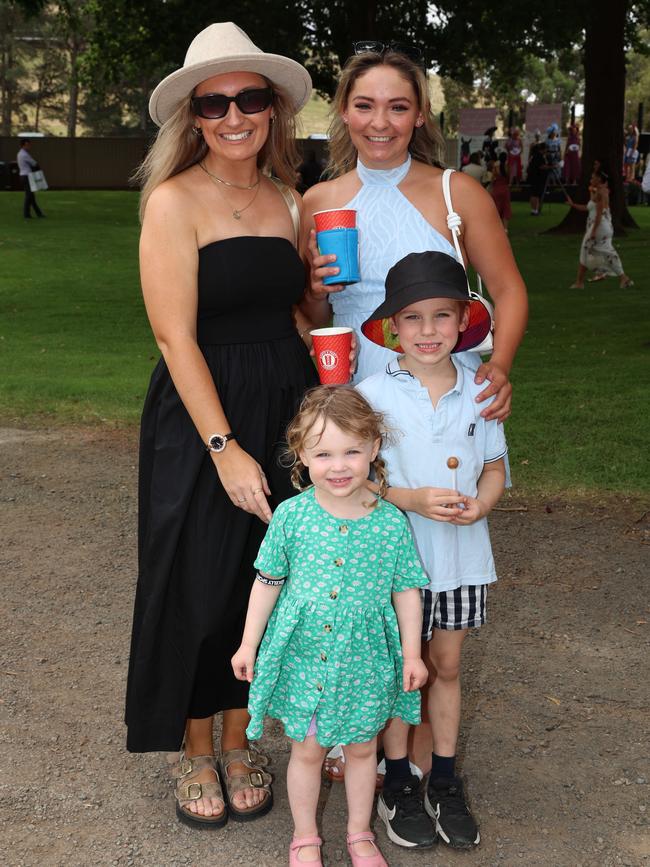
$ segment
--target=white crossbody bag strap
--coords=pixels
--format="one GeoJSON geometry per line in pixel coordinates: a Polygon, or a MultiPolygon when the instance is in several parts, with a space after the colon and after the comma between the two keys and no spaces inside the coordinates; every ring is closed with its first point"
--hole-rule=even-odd
{"type": "MultiPolygon", "coordinates": [[[[456,170],[448,168],[443,171],[442,183],[443,194],[447,211],[447,223],[457,254],[459,262],[462,264],[466,271],[464,260],[460,246],[459,239],[461,232],[462,221],[460,215],[454,211],[451,197],[450,184],[451,175],[456,170]]],[[[483,295],[483,290],[481,276],[477,274],[479,294],[483,295]]],[[[471,291],[468,278],[468,291],[471,291]]]]}
{"type": "MultiPolygon", "coordinates": [[[[443,194],[447,211],[447,224],[452,237],[459,261],[465,270],[469,296],[474,299],[479,300],[488,311],[493,322],[493,310],[489,301],[483,297],[483,288],[481,276],[477,273],[478,286],[479,294],[474,293],[471,288],[460,246],[459,240],[462,222],[460,215],[454,211],[450,191],[450,180],[454,169],[444,169],[442,180],[443,194]]],[[[484,354],[491,353],[493,346],[492,333],[490,332],[479,346],[475,347],[475,351],[484,354]]]]}

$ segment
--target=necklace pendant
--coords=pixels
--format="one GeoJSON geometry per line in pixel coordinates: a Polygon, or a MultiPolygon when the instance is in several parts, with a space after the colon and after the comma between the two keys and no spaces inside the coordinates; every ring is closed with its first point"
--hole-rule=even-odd
{"type": "Polygon", "coordinates": [[[241,213],[237,210],[233,210],[232,215],[235,220],[240,220],[241,218],[241,213]]]}

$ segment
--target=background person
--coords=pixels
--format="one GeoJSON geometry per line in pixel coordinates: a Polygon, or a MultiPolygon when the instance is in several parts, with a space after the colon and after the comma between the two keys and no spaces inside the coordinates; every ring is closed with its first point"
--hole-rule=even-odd
{"type": "Polygon", "coordinates": [[[507,164],[509,180],[509,184],[520,183],[522,179],[522,156],[523,145],[521,139],[519,127],[512,127],[510,131],[510,135],[505,144],[505,148],[507,153],[507,164]]]}
{"type": "Polygon", "coordinates": [[[580,140],[579,127],[575,124],[571,124],[568,129],[568,134],[564,154],[564,158],[562,171],[564,183],[571,185],[579,183],[581,175],[580,140]]]}
{"type": "Polygon", "coordinates": [[[479,183],[484,184],[488,173],[482,162],[482,153],[477,151],[472,153],[468,163],[462,167],[461,171],[478,181],[479,183]]]}
{"type": "Polygon", "coordinates": [[[314,149],[310,149],[305,158],[298,168],[299,178],[297,186],[299,192],[302,194],[308,189],[320,181],[324,166],[318,157],[314,149]]]}
{"type": "Polygon", "coordinates": [[[547,166],[546,177],[546,188],[549,184],[554,186],[558,185],[560,179],[562,147],[559,135],[559,127],[557,123],[553,123],[547,130],[546,146],[545,157],[547,166]]]}
{"type": "Polygon", "coordinates": [[[189,824],[219,828],[228,817],[246,821],[266,813],[273,803],[264,757],[247,747],[248,684],[235,679],[229,660],[240,643],[249,593],[255,574],[253,563],[273,506],[293,493],[288,473],[277,461],[286,428],[307,388],[317,383],[314,367],[301,336],[309,325],[302,314],[291,315],[304,290],[304,266],[296,249],[300,199],[287,185],[295,178],[294,116],[310,97],[311,81],[306,69],[288,58],[264,53],[232,22],[207,26],[189,45],[184,67],[168,75],[151,94],[150,114],[161,130],[139,173],[143,181],[140,256],[142,286],[148,316],[162,356],[152,376],[142,415],[139,482],[139,565],[126,702],[127,746],[130,751],[183,750],[175,773],[177,817],[189,824]],[[223,719],[218,769],[213,742],[213,715],[221,710],[223,719]],[[271,182],[268,171],[285,182],[271,182]]]}
{"type": "Polygon", "coordinates": [[[576,279],[570,288],[583,288],[586,272],[590,270],[596,273],[588,282],[598,282],[610,275],[618,276],[620,289],[634,285],[632,280],[625,273],[619,256],[612,243],[614,233],[609,204],[608,175],[600,168],[594,170],[590,182],[590,200],[587,205],[577,204],[567,194],[566,199],[572,208],[587,213],[587,222],[585,234],[581,245],[579,263],[576,279]]]}
{"type": "Polygon", "coordinates": [[[505,153],[501,153],[497,162],[493,164],[492,179],[490,193],[495,203],[505,231],[508,232],[508,223],[512,216],[510,186],[510,173],[507,165],[508,155],[505,153]]]}
{"type": "Polygon", "coordinates": [[[624,161],[624,170],[626,183],[634,181],[636,168],[639,158],[638,144],[639,142],[639,131],[635,124],[631,123],[627,128],[625,140],[624,161]]]}
{"type": "Polygon", "coordinates": [[[30,139],[22,139],[20,147],[16,158],[19,170],[19,175],[22,179],[25,193],[23,208],[23,215],[25,219],[31,218],[32,208],[39,219],[45,216],[37,204],[35,195],[30,188],[29,179],[29,174],[39,169],[39,165],[30,153],[31,143],[30,139]]]}
{"type": "Polygon", "coordinates": [[[538,216],[540,212],[541,204],[546,185],[546,176],[548,169],[548,165],[546,159],[546,144],[543,142],[538,142],[531,147],[527,168],[527,180],[530,190],[530,213],[534,216],[538,216]]]}

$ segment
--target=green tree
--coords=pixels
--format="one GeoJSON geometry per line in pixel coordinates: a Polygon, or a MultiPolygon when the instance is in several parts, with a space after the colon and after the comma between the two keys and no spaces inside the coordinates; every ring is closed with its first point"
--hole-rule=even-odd
{"type": "Polygon", "coordinates": [[[644,29],[640,35],[640,49],[628,53],[626,60],[627,69],[626,82],[625,107],[626,123],[637,122],[639,104],[643,104],[645,112],[645,126],[649,126],[650,120],[650,62],[650,30],[644,29]]]}
{"type": "Polygon", "coordinates": [[[110,107],[121,103],[123,110],[120,117],[113,109],[113,127],[118,126],[121,131],[130,126],[143,132],[151,123],[148,116],[148,100],[152,89],[162,77],[182,65],[188,45],[198,32],[216,19],[222,21],[235,21],[263,50],[285,54],[303,62],[306,57],[304,19],[300,3],[275,3],[262,3],[243,0],[220,3],[217,13],[204,3],[197,0],[134,0],[89,0],[94,23],[82,61],[82,75],[85,87],[90,94],[86,119],[96,126],[93,115],[99,120],[102,105],[110,107]]]}
{"type": "MultiPolygon", "coordinates": [[[[442,74],[471,84],[476,65],[487,68],[497,81],[519,87],[524,78],[527,60],[532,57],[550,59],[577,48],[582,56],[585,82],[582,193],[585,197],[589,173],[595,159],[599,159],[610,168],[612,214],[616,229],[635,224],[624,205],[620,168],[623,149],[625,74],[625,49],[639,45],[640,27],[650,19],[650,0],[573,0],[568,4],[553,0],[538,4],[511,4],[506,13],[497,19],[488,10],[484,0],[464,0],[461,7],[453,0],[444,0],[436,4],[438,16],[432,39],[433,54],[439,59],[442,74]]],[[[579,213],[572,210],[559,228],[564,231],[580,231],[584,222],[579,213]]]]}
{"type": "Polygon", "coordinates": [[[306,26],[306,43],[310,52],[307,64],[316,88],[323,96],[331,97],[335,92],[341,67],[352,53],[352,42],[369,39],[410,43],[426,47],[431,26],[427,23],[431,4],[426,0],[394,0],[390,3],[383,0],[306,0],[307,11],[302,16],[306,26]]]}
{"type": "Polygon", "coordinates": [[[26,74],[25,60],[27,53],[26,43],[20,39],[24,22],[24,16],[18,4],[4,0],[0,0],[0,134],[5,135],[11,135],[13,118],[14,114],[20,103],[18,96],[20,87],[20,80],[26,74]]]}

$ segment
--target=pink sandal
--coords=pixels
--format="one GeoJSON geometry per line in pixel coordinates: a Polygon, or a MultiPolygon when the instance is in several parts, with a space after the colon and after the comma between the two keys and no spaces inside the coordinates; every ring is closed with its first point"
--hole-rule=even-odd
{"type": "Polygon", "coordinates": [[[317,860],[304,861],[299,859],[299,850],[304,847],[313,846],[320,849],[322,845],[322,839],[316,835],[315,837],[293,838],[289,848],[289,867],[303,867],[303,865],[313,865],[313,867],[324,867],[319,853],[317,860]]]}
{"type": "Polygon", "coordinates": [[[375,842],[375,835],[370,830],[352,834],[346,834],[347,849],[351,859],[353,867],[389,867],[381,853],[375,842]],[[367,841],[371,842],[375,850],[375,854],[368,856],[363,856],[356,853],[352,848],[353,844],[363,841],[367,841]]]}

